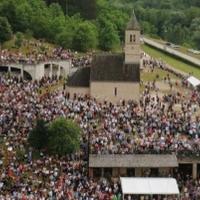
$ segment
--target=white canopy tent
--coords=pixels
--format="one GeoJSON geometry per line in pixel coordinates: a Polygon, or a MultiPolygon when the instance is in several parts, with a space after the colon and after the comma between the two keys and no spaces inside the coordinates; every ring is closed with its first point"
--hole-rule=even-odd
{"type": "Polygon", "coordinates": [[[132,195],[179,195],[179,191],[176,179],[172,178],[129,178],[121,177],[120,179],[122,188],[123,196],[127,194],[132,195]]]}
{"type": "Polygon", "coordinates": [[[200,80],[194,77],[195,76],[191,76],[187,78],[187,81],[194,87],[196,87],[200,85],[200,80]]]}

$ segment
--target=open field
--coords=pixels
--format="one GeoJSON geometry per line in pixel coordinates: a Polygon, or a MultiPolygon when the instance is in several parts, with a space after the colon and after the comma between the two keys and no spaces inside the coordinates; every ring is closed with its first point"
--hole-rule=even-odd
{"type": "Polygon", "coordinates": [[[169,74],[171,78],[175,80],[178,79],[176,76],[170,73],[160,69],[156,68],[153,72],[145,70],[143,70],[143,72],[141,74],[141,80],[145,82],[157,80],[155,81],[161,81],[165,78],[163,77],[167,77],[167,74],[169,74]]]}

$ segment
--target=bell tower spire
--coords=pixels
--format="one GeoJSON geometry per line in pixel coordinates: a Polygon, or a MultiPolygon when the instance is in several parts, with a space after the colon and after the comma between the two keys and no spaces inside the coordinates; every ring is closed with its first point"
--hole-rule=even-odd
{"type": "Polygon", "coordinates": [[[131,17],[127,25],[125,33],[125,64],[136,64],[140,63],[140,27],[136,17],[135,14],[134,9],[131,17]]]}

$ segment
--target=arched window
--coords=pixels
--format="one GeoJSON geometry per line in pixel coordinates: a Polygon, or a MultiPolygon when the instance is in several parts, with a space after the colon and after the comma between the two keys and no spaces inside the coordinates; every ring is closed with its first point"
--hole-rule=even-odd
{"type": "Polygon", "coordinates": [[[136,42],[136,35],[134,33],[133,38],[133,42],[136,42]]]}
{"type": "Polygon", "coordinates": [[[115,86],[114,91],[114,95],[117,96],[117,88],[115,86]]]}
{"type": "Polygon", "coordinates": [[[133,37],[131,33],[130,38],[130,42],[134,41],[133,40],[133,37]]]}

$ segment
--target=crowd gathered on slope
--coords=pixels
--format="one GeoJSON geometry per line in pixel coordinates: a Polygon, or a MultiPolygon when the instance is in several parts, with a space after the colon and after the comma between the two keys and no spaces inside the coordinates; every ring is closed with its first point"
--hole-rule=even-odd
{"type": "Polygon", "coordinates": [[[77,52],[72,52],[71,50],[60,47],[49,48],[45,47],[43,43],[33,42],[29,42],[29,44],[27,44],[27,49],[31,46],[33,50],[25,52],[27,53],[23,53],[20,51],[13,51],[6,49],[4,49],[0,50],[0,64],[4,65],[11,64],[25,64],[30,65],[37,64],[43,62],[65,60],[71,60],[72,62],[72,67],[82,67],[87,66],[91,64],[91,53],[84,55],[79,56],[77,52]],[[40,49],[40,51],[36,51],[35,49],[40,49]]]}
{"type": "MultiPolygon", "coordinates": [[[[177,154],[184,154],[188,156],[198,155],[200,151],[200,120],[198,113],[200,102],[200,94],[195,90],[191,90],[187,96],[180,91],[173,94],[166,94],[162,96],[156,95],[151,95],[151,90],[156,89],[149,84],[145,84],[145,88],[141,95],[140,102],[130,101],[126,102],[122,100],[117,105],[109,102],[98,102],[93,98],[76,94],[71,96],[63,90],[46,93],[42,95],[38,93],[41,87],[50,85],[56,81],[49,78],[44,78],[40,81],[32,81],[20,80],[14,77],[0,76],[0,137],[1,141],[0,152],[0,200],[7,200],[15,199],[23,200],[48,199],[52,200],[56,199],[61,200],[67,199],[72,200],[117,200],[121,199],[121,191],[120,184],[117,180],[113,181],[104,179],[96,180],[88,177],[87,160],[87,147],[88,141],[90,147],[89,152],[93,154],[118,154],[149,153],[166,153],[173,152],[177,154]],[[48,122],[61,116],[75,120],[83,130],[83,134],[80,139],[81,143],[80,151],[63,157],[50,156],[41,151],[38,158],[33,158],[33,149],[28,148],[27,139],[29,134],[35,123],[36,119],[41,118],[48,122]],[[179,110],[175,107],[180,104],[179,110]],[[19,152],[25,153],[19,156],[19,152]]],[[[182,200],[198,200],[200,197],[200,179],[193,180],[190,176],[178,172],[175,174],[169,174],[169,176],[175,176],[179,184],[182,200]]],[[[172,197],[154,197],[158,199],[169,199],[172,197]]],[[[164,81],[170,82],[170,74],[164,81]]],[[[188,87],[183,79],[181,85],[188,87]]],[[[135,198],[127,195],[126,199],[133,199],[135,198]]],[[[140,197],[147,199],[150,197],[140,197]]]]}

